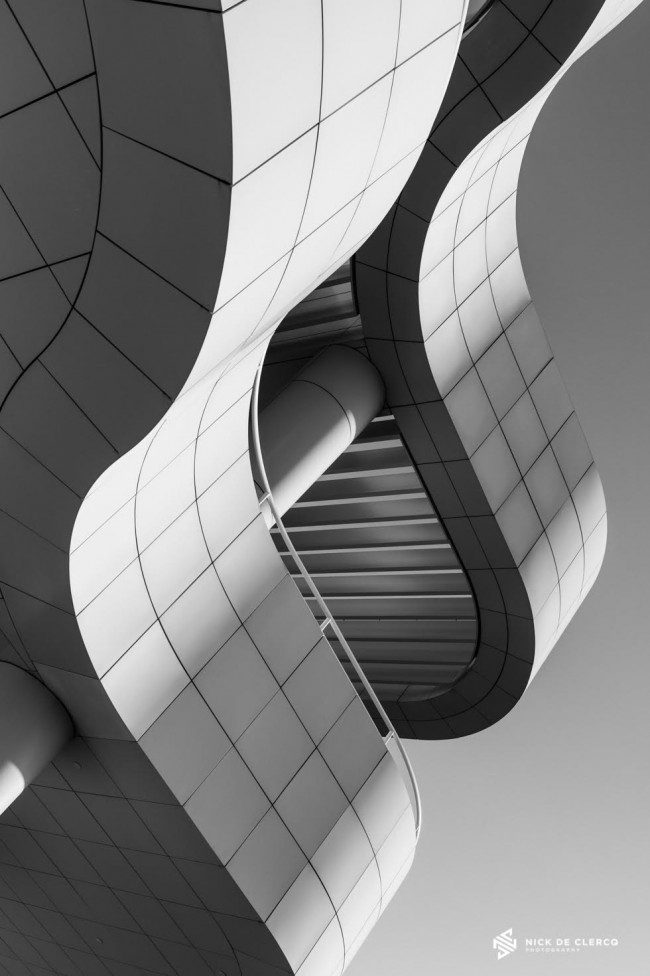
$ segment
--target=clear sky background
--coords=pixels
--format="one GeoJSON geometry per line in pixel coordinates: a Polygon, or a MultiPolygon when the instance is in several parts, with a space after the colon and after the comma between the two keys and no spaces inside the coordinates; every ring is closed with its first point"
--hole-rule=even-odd
{"type": "Polygon", "coordinates": [[[609,511],[609,548],[598,582],[517,707],[493,729],[455,741],[409,744],[423,794],[425,823],[415,863],[402,888],[351,966],[351,976],[396,976],[400,974],[459,976],[554,976],[647,976],[650,972],[650,792],[647,761],[650,722],[650,0],[570,71],[551,97],[536,126],[525,159],[517,210],[523,261],[530,289],[603,479],[609,511]],[[527,955],[520,946],[525,937],[578,938],[618,937],[618,949],[583,949],[577,954],[527,955]],[[493,936],[512,926],[521,944],[515,953],[498,962],[491,945],[493,936]]]}

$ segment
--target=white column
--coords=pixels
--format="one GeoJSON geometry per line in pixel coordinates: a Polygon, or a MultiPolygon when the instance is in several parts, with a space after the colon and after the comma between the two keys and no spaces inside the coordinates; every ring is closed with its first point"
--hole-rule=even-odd
{"type": "Polygon", "coordinates": [[[4,812],[19,795],[57,754],[73,733],[72,723],[66,710],[54,695],[35,677],[21,668],[5,662],[0,662],[0,813],[4,812]]]}
{"type": "MultiPolygon", "coordinates": [[[[346,449],[354,439],[377,414],[383,406],[385,395],[383,383],[376,369],[361,352],[346,346],[330,346],[312,360],[282,392],[260,414],[260,438],[264,463],[276,505],[281,514],[287,511],[346,449]]],[[[272,516],[265,506],[267,522],[272,525],[272,516]]]]}

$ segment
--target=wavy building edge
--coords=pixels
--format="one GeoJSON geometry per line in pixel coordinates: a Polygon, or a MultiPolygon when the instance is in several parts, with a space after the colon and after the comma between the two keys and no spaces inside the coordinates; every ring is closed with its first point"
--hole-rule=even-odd
{"type": "MultiPolygon", "coordinates": [[[[606,541],[606,510],[600,479],[532,303],[518,253],[516,222],[517,180],[530,131],[549,94],[572,64],[638,4],[606,3],[572,54],[537,94],[481,141],[455,169],[447,158],[443,165],[454,174],[442,186],[440,175],[444,129],[454,108],[436,126],[413,176],[391,213],[355,260],[357,291],[368,349],[387,386],[389,402],[420,475],[471,579],[479,615],[480,640],[472,665],[451,690],[414,708],[407,703],[388,706],[402,733],[435,739],[478,731],[503,717],[516,703],[593,585],[603,560],[606,541]]],[[[474,31],[488,30],[493,8],[489,8],[474,31]]]]}
{"type": "MultiPolygon", "coordinates": [[[[248,404],[253,372],[278,315],[309,287],[286,281],[296,251],[295,280],[305,282],[318,262],[311,233],[301,240],[297,231],[287,263],[264,270],[249,293],[237,292],[217,312],[202,352],[181,398],[154,431],[99,479],[85,501],[75,527],[71,571],[81,630],[118,720],[106,709],[80,714],[77,703],[89,686],[39,668],[93,738],[139,739],[145,753],[202,832],[283,951],[293,972],[340,972],[371,927],[411,862],[413,835],[410,805],[381,739],[355,696],[345,703],[349,684],[317,631],[264,532],[248,462],[248,404]],[[226,718],[226,702],[209,701],[220,682],[211,674],[215,631],[234,657],[246,654],[267,683],[262,708],[239,736],[236,717],[226,718]],[[309,789],[340,790],[344,811],[331,829],[320,825],[321,836],[297,839],[305,811],[286,802],[284,817],[294,820],[294,834],[278,811],[280,798],[292,783],[305,802],[309,789]],[[257,819],[240,845],[224,828],[236,814],[220,809],[224,831],[214,832],[215,803],[237,790],[245,792],[257,819]],[[247,316],[259,316],[247,351],[241,339],[223,347],[224,333],[247,316]],[[230,501],[241,508],[240,524],[228,526],[229,538],[211,514],[230,501]],[[331,690],[330,715],[316,714],[313,681],[331,690]],[[285,746],[284,769],[273,768],[277,757],[264,752],[271,730],[285,746]],[[204,607],[218,608],[204,628],[182,629],[204,607]],[[289,620],[301,638],[293,648],[286,646],[289,620]],[[355,748],[347,769],[339,751],[353,741],[355,748]],[[341,871],[342,852],[354,852],[354,866],[341,871]],[[196,756],[198,739],[207,744],[209,755],[196,756]],[[243,591],[238,580],[249,566],[253,567],[243,591]],[[187,564],[177,557],[184,546],[190,550],[187,564]],[[165,567],[172,566],[175,579],[165,578],[165,567]],[[309,857],[306,852],[318,839],[321,843],[309,857]],[[155,510],[162,496],[166,511],[155,510]],[[297,905],[306,913],[297,920],[297,905]]],[[[352,220],[373,222],[368,215],[357,217],[367,193],[368,208],[380,208],[416,163],[414,148],[377,178],[378,188],[369,178],[328,231],[324,250],[349,234],[352,220]]],[[[236,290],[239,271],[225,253],[224,278],[236,290]]],[[[379,144],[368,155],[375,167],[392,101],[388,94],[379,144]]],[[[151,266],[162,268],[167,257],[153,245],[151,266]]],[[[125,213],[125,233],[131,246],[134,220],[125,213]]],[[[200,285],[193,300],[206,311],[200,285]]],[[[178,279],[192,291],[186,268],[178,279]]],[[[136,240],[135,263],[145,263],[136,240]]],[[[412,75],[412,92],[423,81],[412,75]]],[[[118,165],[132,167],[135,161],[124,158],[118,165]]],[[[318,172],[314,155],[310,179],[318,172]]]]}

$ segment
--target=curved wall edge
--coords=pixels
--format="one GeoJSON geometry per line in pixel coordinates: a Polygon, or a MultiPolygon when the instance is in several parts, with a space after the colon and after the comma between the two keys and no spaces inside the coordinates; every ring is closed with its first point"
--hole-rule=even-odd
{"type": "MultiPolygon", "coordinates": [[[[389,402],[424,483],[472,582],[479,610],[480,636],[474,663],[452,690],[413,709],[406,703],[392,712],[405,734],[435,738],[476,732],[504,716],[514,705],[592,586],[604,556],[606,520],[602,485],[530,299],[518,254],[516,224],[516,190],[521,160],[532,125],[547,96],[575,60],[638,4],[614,1],[606,3],[572,55],[532,99],[482,140],[456,168],[449,159],[442,167],[440,144],[449,137],[450,119],[467,111],[463,93],[456,109],[444,110],[413,176],[393,210],[356,258],[357,292],[368,348],[386,383],[389,402]]],[[[492,7],[467,38],[474,45],[489,32],[494,15],[492,7]]],[[[477,134],[488,120],[478,112],[477,134]]],[[[542,20],[528,32],[533,40],[542,20]]]]}

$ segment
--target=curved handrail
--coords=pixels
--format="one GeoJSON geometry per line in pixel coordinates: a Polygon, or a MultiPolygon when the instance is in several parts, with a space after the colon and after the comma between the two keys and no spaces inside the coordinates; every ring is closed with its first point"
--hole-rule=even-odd
{"type": "Polygon", "coordinates": [[[251,422],[253,446],[264,493],[258,501],[260,505],[267,502],[279,531],[297,567],[324,615],[324,620],[320,626],[322,631],[331,626],[346,655],[388,730],[388,734],[385,739],[386,746],[393,738],[403,761],[412,792],[415,818],[415,830],[416,844],[419,837],[422,819],[422,809],[420,793],[412,765],[405,748],[393,724],[350,647],[339,626],[298,553],[283,522],[275,503],[263,460],[259,430],[258,409],[262,362],[256,372],[252,393],[251,422]]]}

